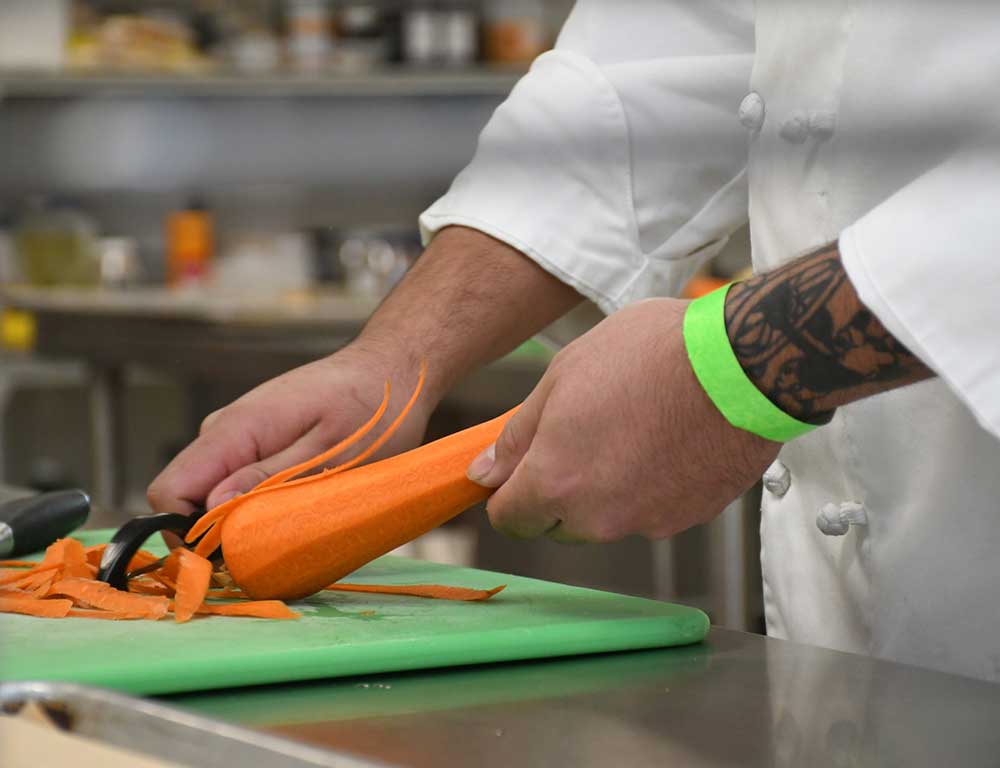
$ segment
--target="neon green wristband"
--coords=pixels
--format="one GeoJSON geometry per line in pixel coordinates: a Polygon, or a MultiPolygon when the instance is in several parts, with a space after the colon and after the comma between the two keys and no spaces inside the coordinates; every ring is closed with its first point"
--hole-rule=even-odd
{"type": "Polygon", "coordinates": [[[775,442],[787,442],[812,430],[818,426],[797,420],[773,404],[748,378],[732,349],[725,324],[724,307],[731,283],[690,303],[685,313],[683,332],[687,352],[693,370],[700,384],[713,403],[731,425],[775,442]]]}

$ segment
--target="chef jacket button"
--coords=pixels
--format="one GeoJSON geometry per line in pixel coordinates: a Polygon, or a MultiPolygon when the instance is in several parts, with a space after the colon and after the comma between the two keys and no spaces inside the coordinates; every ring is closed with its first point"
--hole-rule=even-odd
{"type": "Polygon", "coordinates": [[[757,92],[750,92],[743,100],[740,105],[738,114],[740,123],[746,128],[751,131],[759,131],[763,124],[765,119],[766,111],[764,100],[757,92]]]}
{"type": "Polygon", "coordinates": [[[808,121],[809,135],[820,141],[825,141],[831,138],[835,133],[837,117],[835,113],[826,111],[815,111],[810,113],[808,121]]]}
{"type": "Polygon", "coordinates": [[[785,496],[790,487],[791,481],[791,474],[787,467],[780,461],[776,460],[766,471],[763,476],[763,484],[766,490],[780,498],[785,496]]]}
{"type": "Polygon", "coordinates": [[[856,502],[844,502],[839,505],[835,503],[827,503],[822,507],[816,520],[816,525],[823,534],[829,536],[841,536],[846,534],[852,525],[867,525],[867,515],[863,505],[856,502]]]}
{"type": "Polygon", "coordinates": [[[782,125],[779,132],[780,136],[787,141],[794,144],[800,144],[806,141],[810,134],[810,125],[809,116],[803,112],[799,111],[793,113],[782,125]]]}

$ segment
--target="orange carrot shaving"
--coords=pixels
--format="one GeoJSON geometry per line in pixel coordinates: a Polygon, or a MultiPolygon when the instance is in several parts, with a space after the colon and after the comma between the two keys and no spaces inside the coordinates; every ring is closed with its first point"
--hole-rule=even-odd
{"type": "Polygon", "coordinates": [[[32,595],[38,598],[46,597],[50,593],[53,583],[58,579],[59,575],[56,571],[51,571],[40,575],[40,580],[35,584],[34,588],[30,590],[32,595]]]}
{"type": "Polygon", "coordinates": [[[219,546],[221,542],[221,525],[213,525],[202,537],[195,547],[194,552],[203,558],[207,558],[211,556],[219,546]]]}
{"type": "Polygon", "coordinates": [[[59,564],[52,563],[47,565],[40,565],[27,571],[19,570],[0,576],[0,586],[7,586],[16,587],[22,582],[38,573],[46,571],[54,571],[60,568],[59,564]]]}
{"type": "Polygon", "coordinates": [[[139,594],[154,595],[171,597],[175,594],[175,590],[170,589],[160,584],[149,581],[134,579],[129,582],[129,591],[139,594]]]}
{"type": "Polygon", "coordinates": [[[0,595],[0,612],[17,613],[42,618],[61,618],[66,617],[73,606],[72,600],[39,599],[28,596],[17,596],[6,594],[0,595]]]}
{"type": "Polygon", "coordinates": [[[224,589],[209,590],[205,596],[209,598],[232,599],[248,599],[244,593],[238,590],[230,588],[222,588],[224,589]]]}
{"type": "Polygon", "coordinates": [[[79,618],[113,620],[142,620],[150,618],[147,612],[102,610],[98,609],[74,608],[69,611],[67,618],[79,618]]]}
{"type": "Polygon", "coordinates": [[[171,554],[164,566],[164,570],[172,574],[176,570],[177,589],[173,607],[176,623],[188,622],[204,602],[211,581],[212,565],[208,560],[187,549],[177,548],[171,554]]]}
{"type": "Polygon", "coordinates": [[[88,563],[99,567],[101,561],[105,550],[107,546],[106,544],[88,546],[85,550],[85,556],[88,563]]]}
{"type": "Polygon", "coordinates": [[[177,586],[175,581],[164,574],[160,571],[155,571],[148,574],[150,577],[159,582],[167,589],[170,596],[173,596],[176,592],[177,586]]]}
{"type": "Polygon", "coordinates": [[[77,602],[89,607],[128,613],[144,613],[147,619],[160,619],[169,611],[169,601],[165,597],[139,595],[117,590],[104,583],[90,580],[70,578],[62,580],[52,585],[50,594],[67,596],[77,602]]]}
{"type": "Polygon", "coordinates": [[[73,577],[86,578],[91,575],[83,545],[79,541],[69,538],[64,538],[55,542],[46,549],[45,555],[38,567],[42,568],[48,565],[56,565],[61,571],[63,577],[73,577]]]}
{"type": "Polygon", "coordinates": [[[336,583],[325,587],[326,591],[358,592],[409,596],[456,601],[482,601],[487,600],[504,589],[507,585],[503,585],[487,590],[438,585],[381,585],[336,583]]]}
{"type": "Polygon", "coordinates": [[[280,471],[258,484],[253,490],[257,490],[277,485],[294,478],[323,464],[350,447],[369,433],[383,416],[388,406],[390,398],[390,385],[387,381],[384,386],[384,397],[379,407],[369,420],[351,435],[324,452],[306,461],[280,471]]]}
{"type": "Polygon", "coordinates": [[[41,563],[34,561],[8,560],[2,560],[0,563],[0,568],[20,568],[35,567],[41,563]]]}
{"type": "MultiPolygon", "coordinates": [[[[400,413],[379,437],[359,455],[344,463],[319,474],[311,475],[283,483],[281,489],[329,479],[331,475],[339,474],[361,464],[369,458],[387,442],[395,433],[409,414],[416,402],[425,382],[426,372],[426,364],[422,364],[417,383],[409,400],[400,413]]],[[[316,463],[315,459],[304,463],[304,465],[312,465],[316,463]]],[[[261,490],[275,490],[274,487],[261,490]]]]}
{"type": "Polygon", "coordinates": [[[302,616],[288,607],[284,602],[276,600],[264,600],[260,601],[249,601],[225,604],[203,604],[196,613],[224,616],[241,617],[251,617],[271,619],[297,619],[302,616]]]}

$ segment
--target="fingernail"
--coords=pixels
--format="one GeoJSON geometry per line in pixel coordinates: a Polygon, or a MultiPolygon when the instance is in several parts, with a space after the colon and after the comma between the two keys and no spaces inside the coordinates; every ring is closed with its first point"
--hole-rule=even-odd
{"type": "Polygon", "coordinates": [[[231,491],[222,495],[214,506],[219,506],[222,504],[227,502],[232,499],[242,495],[240,491],[231,491]]]}
{"type": "Polygon", "coordinates": [[[495,463],[495,444],[490,446],[472,461],[467,471],[467,475],[470,480],[477,482],[484,480],[492,469],[495,463]]]}

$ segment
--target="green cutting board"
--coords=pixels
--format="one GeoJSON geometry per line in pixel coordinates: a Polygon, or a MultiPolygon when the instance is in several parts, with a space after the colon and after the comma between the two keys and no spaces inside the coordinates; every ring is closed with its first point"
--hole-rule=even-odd
{"type": "MultiPolygon", "coordinates": [[[[140,694],[161,694],[354,675],[681,645],[700,642],[708,631],[709,619],[698,609],[520,577],[386,556],[357,571],[348,581],[359,583],[396,584],[436,583],[484,589],[507,583],[507,589],[485,603],[463,603],[407,597],[327,592],[290,604],[304,616],[296,622],[210,616],[179,624],[169,621],[48,620],[9,614],[0,615],[0,680],[45,680],[84,683],[140,694]]],[[[107,540],[110,531],[81,533],[77,537],[87,545],[107,540]]]]}

